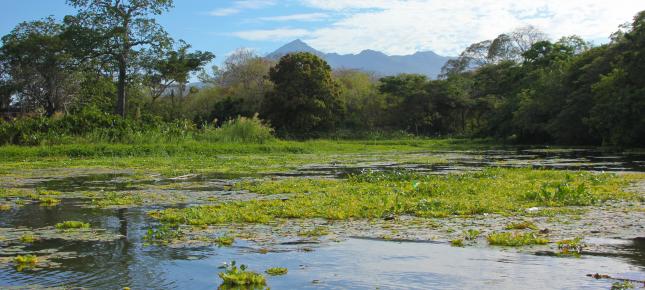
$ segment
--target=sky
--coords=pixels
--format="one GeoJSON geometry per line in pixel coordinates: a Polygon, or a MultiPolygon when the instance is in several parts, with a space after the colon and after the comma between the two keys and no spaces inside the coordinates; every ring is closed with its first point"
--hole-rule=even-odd
{"type": "MultiPolygon", "coordinates": [[[[322,52],[357,53],[366,49],[378,50],[390,55],[401,55],[430,50],[445,56],[456,56],[471,43],[494,38],[498,35],[522,26],[533,25],[545,32],[553,39],[574,34],[598,44],[608,41],[608,35],[617,30],[619,25],[630,21],[637,12],[645,9],[645,0],[452,0],[446,1],[425,0],[175,0],[175,6],[170,12],[158,17],[158,21],[163,25],[173,38],[187,40],[195,49],[212,51],[220,62],[236,49],[242,47],[252,49],[262,56],[295,39],[301,39],[322,52]]],[[[0,12],[0,34],[5,35],[20,22],[39,19],[51,15],[60,19],[65,15],[74,13],[74,9],[65,4],[65,0],[1,0],[3,8],[0,12]]]]}

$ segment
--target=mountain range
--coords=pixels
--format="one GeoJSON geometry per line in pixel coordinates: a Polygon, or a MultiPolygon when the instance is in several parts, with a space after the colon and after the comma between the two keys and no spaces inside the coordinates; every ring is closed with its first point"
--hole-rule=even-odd
{"type": "Polygon", "coordinates": [[[381,52],[372,50],[365,50],[357,54],[347,54],[343,55],[335,53],[324,53],[313,48],[301,40],[298,39],[283,46],[265,57],[276,60],[289,53],[300,52],[308,52],[316,55],[327,61],[332,68],[337,69],[356,69],[374,73],[380,76],[384,76],[397,75],[402,73],[421,74],[425,75],[431,78],[436,78],[439,74],[444,64],[452,58],[441,56],[431,51],[418,52],[411,55],[387,55],[381,52]]]}

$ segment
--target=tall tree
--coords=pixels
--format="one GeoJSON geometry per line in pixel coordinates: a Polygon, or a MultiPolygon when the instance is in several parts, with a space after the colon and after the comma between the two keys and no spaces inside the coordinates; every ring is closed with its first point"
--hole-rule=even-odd
{"type": "Polygon", "coordinates": [[[278,130],[301,135],[311,135],[318,132],[332,130],[343,111],[339,99],[339,87],[332,77],[331,68],[324,60],[311,53],[295,53],[284,56],[275,67],[271,68],[269,75],[270,79],[275,85],[275,89],[267,94],[263,107],[264,114],[278,130]]]}
{"type": "Polygon", "coordinates": [[[49,117],[56,112],[62,110],[73,93],[69,89],[72,80],[73,70],[75,63],[72,56],[69,52],[70,43],[64,34],[65,26],[51,18],[30,22],[24,22],[20,24],[10,33],[2,38],[3,44],[0,55],[3,59],[6,74],[10,75],[10,80],[5,80],[5,88],[11,87],[17,91],[18,100],[24,108],[43,108],[49,117]]]}
{"type": "Polygon", "coordinates": [[[192,73],[200,71],[205,64],[209,62],[215,57],[212,53],[199,51],[193,52],[188,52],[191,46],[183,42],[177,50],[170,50],[166,52],[161,56],[152,54],[147,58],[144,79],[145,84],[150,88],[153,102],[165,93],[167,93],[168,89],[174,86],[178,87],[179,97],[183,97],[183,93],[192,73]]]}
{"type": "Polygon", "coordinates": [[[129,75],[137,60],[138,54],[146,49],[163,49],[171,45],[171,40],[163,28],[152,17],[163,13],[173,7],[173,0],[67,0],[68,3],[80,10],[78,17],[79,23],[93,31],[99,37],[92,37],[93,46],[97,55],[108,55],[118,68],[117,83],[117,102],[115,112],[125,118],[127,111],[126,89],[129,75]]]}

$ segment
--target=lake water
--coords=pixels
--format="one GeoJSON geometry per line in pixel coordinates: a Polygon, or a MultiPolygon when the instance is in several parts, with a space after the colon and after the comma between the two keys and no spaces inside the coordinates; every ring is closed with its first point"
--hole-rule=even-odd
{"type": "MultiPolygon", "coordinates": [[[[156,222],[145,214],[156,207],[125,209],[87,209],[77,200],[70,199],[54,207],[41,207],[33,204],[9,211],[0,212],[0,228],[38,228],[69,220],[83,220],[91,223],[93,227],[105,229],[125,236],[115,241],[91,242],[52,240],[36,242],[24,250],[52,249],[60,252],[73,251],[76,255],[60,260],[61,267],[36,271],[17,271],[13,266],[0,267],[0,287],[35,285],[46,287],[81,287],[101,289],[119,289],[126,286],[135,289],[216,289],[222,283],[217,274],[222,263],[234,260],[260,273],[270,267],[285,267],[290,270],[286,276],[268,277],[268,286],[274,289],[605,289],[611,288],[612,280],[590,278],[587,274],[598,273],[637,280],[645,280],[645,241],[641,239],[612,241],[621,254],[614,253],[587,255],[577,258],[524,253],[492,247],[473,247],[459,248],[444,244],[425,242],[400,242],[355,238],[318,246],[311,251],[304,251],[298,247],[286,247],[280,252],[258,253],[247,241],[239,240],[231,247],[174,247],[144,245],[143,238],[148,228],[156,222]]],[[[474,169],[484,166],[526,166],[604,171],[645,171],[644,155],[620,154],[609,154],[592,151],[547,152],[541,151],[490,151],[486,152],[443,152],[450,163],[438,166],[400,164],[380,165],[375,168],[406,167],[429,172],[441,172],[474,169]]],[[[128,190],[128,186],[115,185],[112,179],[120,176],[68,179],[32,185],[60,190],[86,190],[91,189],[128,190]]],[[[340,168],[332,166],[315,166],[302,169],[294,174],[315,172],[319,175],[340,176],[358,168],[340,168]]],[[[0,241],[1,247],[11,246],[0,241]]]]}

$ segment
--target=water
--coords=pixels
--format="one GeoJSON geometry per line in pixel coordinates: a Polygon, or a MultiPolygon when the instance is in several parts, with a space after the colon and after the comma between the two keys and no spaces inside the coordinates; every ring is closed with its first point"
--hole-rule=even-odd
{"type": "MultiPolygon", "coordinates": [[[[55,249],[60,252],[72,251],[77,253],[72,257],[56,260],[62,264],[57,268],[19,272],[11,266],[0,267],[0,287],[32,285],[47,287],[83,287],[101,289],[118,289],[125,286],[135,289],[216,289],[221,282],[217,275],[221,264],[232,260],[248,265],[251,270],[262,272],[270,267],[286,267],[290,270],[286,276],[268,277],[268,286],[275,289],[527,289],[608,289],[614,281],[605,279],[597,280],[586,275],[596,273],[645,281],[645,243],[644,239],[620,240],[611,246],[619,250],[573,258],[555,257],[551,255],[528,254],[491,247],[477,247],[457,248],[444,244],[413,242],[398,242],[353,238],[315,247],[313,251],[303,251],[297,246],[285,246],[280,252],[258,253],[249,242],[238,240],[233,247],[187,247],[145,246],[143,240],[146,230],[156,222],[145,214],[156,207],[125,209],[89,209],[82,206],[82,201],[70,199],[55,207],[48,208],[35,205],[27,205],[19,209],[0,213],[0,228],[38,228],[69,220],[81,220],[89,222],[95,227],[121,234],[123,238],[107,242],[49,240],[36,242],[25,250],[55,249]]],[[[363,166],[380,169],[400,166],[440,172],[478,168],[484,166],[527,166],[604,171],[630,171],[645,172],[644,156],[621,154],[615,155],[591,151],[544,152],[540,151],[490,151],[486,152],[442,152],[451,163],[439,166],[429,166],[409,164],[391,164],[387,166],[363,166]]],[[[118,174],[47,180],[27,186],[67,191],[92,190],[129,190],[148,183],[139,183],[127,180],[127,175],[118,174]]],[[[320,175],[341,176],[361,167],[343,168],[336,166],[302,168],[299,173],[316,172],[320,175]]],[[[191,182],[211,183],[222,176],[191,178],[191,182]]],[[[2,247],[10,247],[0,241],[2,247]]]]}

